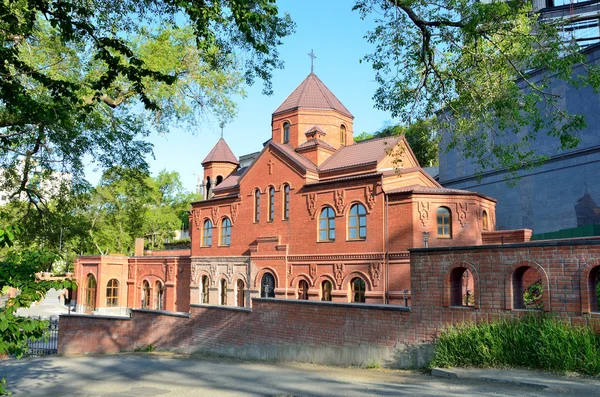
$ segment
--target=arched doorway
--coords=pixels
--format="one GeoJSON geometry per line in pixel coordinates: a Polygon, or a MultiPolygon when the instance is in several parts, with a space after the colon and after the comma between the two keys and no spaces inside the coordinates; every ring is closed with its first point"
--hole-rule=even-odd
{"type": "Polygon", "coordinates": [[[93,274],[89,274],[87,280],[86,284],[85,303],[85,310],[84,308],[85,313],[91,314],[95,310],[96,306],[96,290],[97,286],[96,279],[93,274]]]}
{"type": "Polygon", "coordinates": [[[151,295],[150,286],[149,282],[145,279],[143,283],[142,294],[142,298],[141,305],[142,309],[149,309],[150,307],[150,299],[151,295]]]}
{"type": "Polygon", "coordinates": [[[366,287],[365,282],[361,277],[357,277],[351,280],[351,302],[358,303],[365,303],[365,293],[366,287]]]}
{"type": "Polygon", "coordinates": [[[301,300],[308,300],[308,288],[309,290],[308,282],[304,280],[300,280],[299,284],[298,285],[298,299],[301,300]]]}
{"type": "Polygon", "coordinates": [[[275,296],[274,290],[275,288],[275,281],[274,276],[270,273],[266,272],[263,276],[261,280],[261,298],[274,298],[275,296]]]}
{"type": "Polygon", "coordinates": [[[244,307],[244,284],[243,280],[239,279],[237,282],[236,286],[237,304],[238,307],[244,307]]]}
{"type": "Polygon", "coordinates": [[[160,281],[156,281],[155,286],[155,304],[154,306],[156,310],[163,310],[163,304],[164,290],[161,282],[160,281]]]}

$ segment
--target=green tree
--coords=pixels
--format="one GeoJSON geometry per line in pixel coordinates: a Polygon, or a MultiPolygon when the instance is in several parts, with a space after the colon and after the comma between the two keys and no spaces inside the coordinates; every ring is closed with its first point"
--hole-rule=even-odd
{"type": "MultiPolygon", "coordinates": [[[[5,304],[0,310],[0,355],[9,354],[14,355],[19,359],[28,349],[27,340],[37,340],[47,337],[48,329],[48,322],[16,316],[17,309],[29,307],[33,303],[42,299],[49,289],[76,288],[75,283],[69,280],[59,281],[40,280],[34,275],[56,260],[56,254],[47,250],[41,250],[31,251],[10,249],[21,229],[13,225],[0,229],[0,248],[8,249],[8,253],[0,262],[0,289],[4,295],[11,288],[15,288],[21,292],[16,297],[8,299],[5,304]]],[[[4,378],[0,384],[0,395],[7,395],[4,378]]]]}
{"type": "Polygon", "coordinates": [[[539,134],[544,133],[556,138],[556,146],[561,149],[574,148],[579,142],[578,132],[586,125],[583,117],[560,106],[561,97],[549,88],[552,77],[577,87],[591,86],[596,92],[600,86],[600,74],[597,66],[585,63],[587,59],[575,42],[566,41],[561,34],[562,27],[569,19],[541,20],[540,15],[532,11],[531,1],[519,0],[484,2],[476,0],[441,0],[435,3],[416,0],[357,0],[354,7],[363,17],[375,16],[377,25],[365,38],[376,46],[374,52],[363,58],[373,66],[379,87],[375,94],[376,107],[388,111],[408,126],[414,120],[425,120],[437,115],[435,130],[449,132],[448,148],[458,148],[480,168],[506,168],[510,170],[533,166],[545,158],[533,150],[529,143],[539,134]],[[587,72],[583,75],[574,75],[572,67],[582,63],[587,72]],[[542,68],[543,74],[533,74],[542,68]]]}
{"type": "Polygon", "coordinates": [[[430,120],[425,121],[419,121],[414,123],[408,127],[400,124],[388,126],[379,131],[372,134],[364,132],[355,137],[356,142],[368,139],[390,136],[404,135],[421,166],[426,167],[438,164],[439,150],[439,135],[433,130],[434,122],[430,120]]]}
{"type": "Polygon", "coordinates": [[[257,77],[265,82],[265,91],[269,93],[272,70],[282,66],[276,48],[294,27],[288,15],[280,16],[273,0],[215,0],[211,2],[155,0],[94,0],[86,2],[67,0],[19,0],[0,2],[0,117],[0,167],[3,173],[1,187],[15,198],[22,193],[38,207],[43,207],[44,199],[49,193],[34,182],[35,176],[47,180],[63,175],[70,176],[63,182],[73,189],[88,188],[83,175],[84,161],[90,160],[104,170],[118,165],[145,170],[145,155],[151,152],[151,146],[143,139],[152,131],[167,131],[172,124],[198,121],[202,115],[214,114],[222,121],[228,121],[236,110],[231,95],[243,93],[241,82],[252,83],[257,77]]]}
{"type": "Polygon", "coordinates": [[[98,254],[120,253],[129,254],[133,252],[135,237],[147,237],[149,249],[158,249],[163,247],[164,241],[173,237],[174,231],[180,230],[187,225],[188,211],[194,194],[184,191],[178,172],[161,171],[156,178],[135,170],[115,168],[104,174],[99,186],[95,188],[86,212],[89,228],[88,232],[93,244],[92,252],[98,254]]]}

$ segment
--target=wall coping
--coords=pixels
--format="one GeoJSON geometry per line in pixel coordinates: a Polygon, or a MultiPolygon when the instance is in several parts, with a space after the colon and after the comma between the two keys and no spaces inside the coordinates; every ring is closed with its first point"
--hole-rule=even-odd
{"type": "Polygon", "coordinates": [[[84,318],[97,319],[118,320],[125,320],[129,321],[132,320],[131,317],[127,316],[102,315],[80,314],[61,314],[60,313],[59,318],[65,317],[72,318],[84,318]]]}
{"type": "Polygon", "coordinates": [[[412,308],[398,305],[375,304],[361,303],[339,302],[324,301],[304,300],[269,298],[252,298],[253,301],[282,303],[295,304],[301,304],[341,307],[356,308],[361,309],[382,310],[401,311],[410,312],[412,308]]]}
{"type": "Polygon", "coordinates": [[[204,308],[211,309],[220,309],[233,311],[248,312],[252,312],[252,309],[250,308],[234,306],[221,305],[203,304],[190,304],[190,307],[204,308]]]}
{"type": "Polygon", "coordinates": [[[600,235],[597,240],[578,240],[574,239],[570,240],[543,240],[530,242],[503,244],[492,244],[473,246],[434,247],[426,248],[410,248],[407,250],[411,253],[418,253],[439,252],[461,250],[475,250],[498,249],[529,248],[527,247],[550,247],[573,246],[600,245],[600,235]]]}
{"type": "Polygon", "coordinates": [[[143,309],[129,309],[132,313],[136,312],[147,313],[158,314],[168,316],[189,318],[191,314],[184,312],[178,312],[161,310],[143,309]]]}

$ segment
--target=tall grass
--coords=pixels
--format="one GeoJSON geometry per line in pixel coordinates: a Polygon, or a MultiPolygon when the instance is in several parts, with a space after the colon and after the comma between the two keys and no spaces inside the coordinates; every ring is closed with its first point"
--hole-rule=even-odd
{"type": "Polygon", "coordinates": [[[540,317],[531,315],[521,319],[502,320],[489,323],[468,323],[447,328],[442,331],[437,341],[434,358],[429,365],[433,367],[459,367],[463,366],[478,367],[520,367],[544,369],[561,372],[570,371],[593,375],[600,375],[600,337],[589,327],[570,325],[553,317],[544,315],[540,317]]]}

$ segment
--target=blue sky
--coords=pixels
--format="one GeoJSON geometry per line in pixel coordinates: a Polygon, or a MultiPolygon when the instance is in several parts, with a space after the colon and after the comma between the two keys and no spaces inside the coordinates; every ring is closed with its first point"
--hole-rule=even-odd
{"type": "MultiPolygon", "coordinates": [[[[224,128],[224,137],[236,156],[242,155],[261,150],[263,142],[271,137],[271,114],[310,72],[310,59],[307,55],[312,49],[317,57],[315,61],[315,73],[354,115],[354,134],[364,131],[373,132],[392,122],[390,114],[374,109],[373,95],[377,87],[374,81],[374,72],[369,64],[359,62],[362,57],[372,51],[373,47],[362,37],[373,26],[372,22],[361,20],[358,13],[351,11],[354,0],[277,0],[280,10],[289,12],[296,23],[296,33],[284,40],[284,44],[279,49],[281,58],[285,63],[284,69],[274,71],[273,79],[273,96],[262,95],[262,83],[257,81],[254,86],[247,88],[247,97],[237,99],[239,110],[236,119],[224,128]]],[[[190,191],[195,189],[198,174],[202,175],[201,162],[220,137],[220,128],[216,122],[207,122],[198,126],[194,132],[174,129],[167,135],[149,137],[154,146],[155,159],[148,159],[153,176],[163,169],[179,172],[185,188],[190,191]]],[[[98,183],[97,175],[88,173],[89,181],[94,184],[98,183]]]]}

